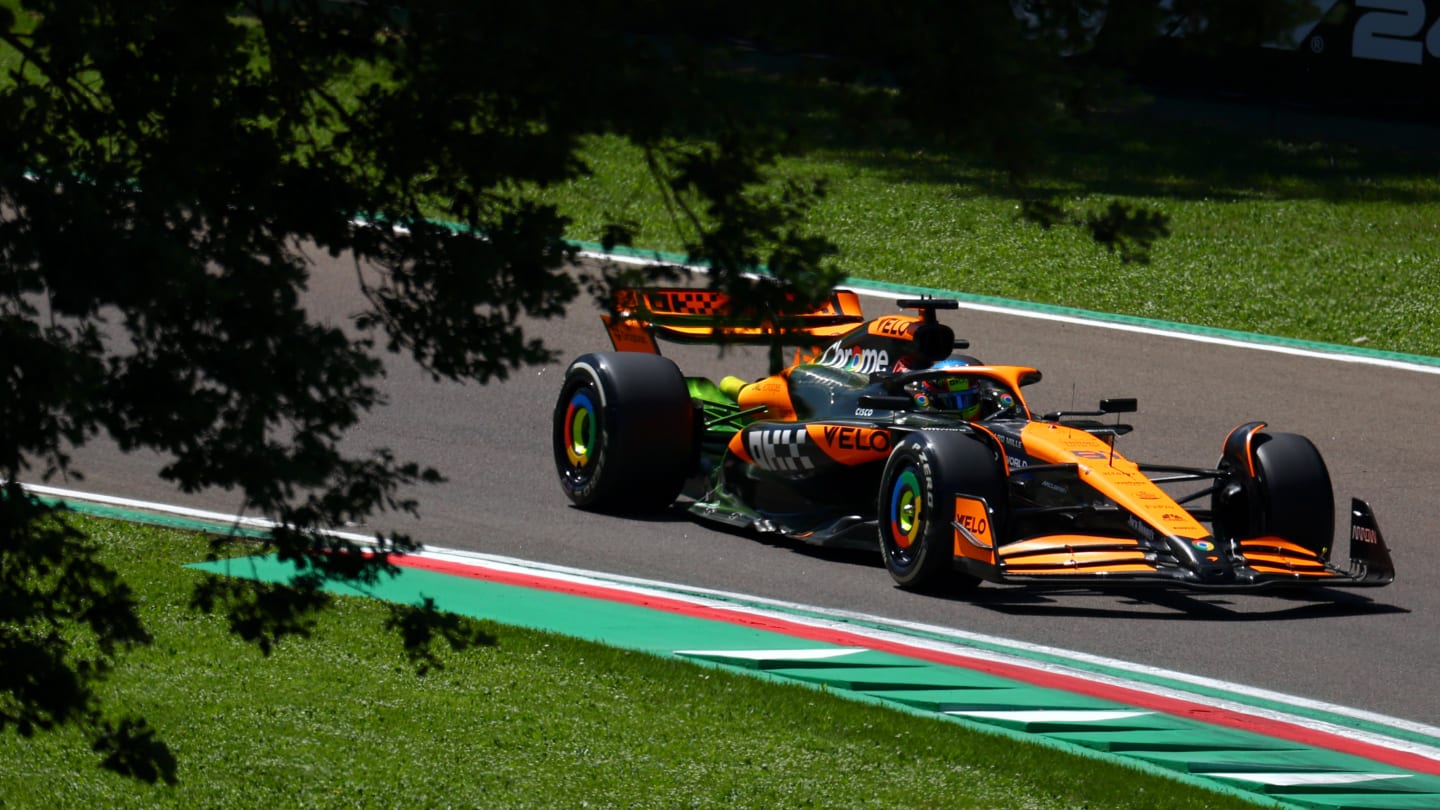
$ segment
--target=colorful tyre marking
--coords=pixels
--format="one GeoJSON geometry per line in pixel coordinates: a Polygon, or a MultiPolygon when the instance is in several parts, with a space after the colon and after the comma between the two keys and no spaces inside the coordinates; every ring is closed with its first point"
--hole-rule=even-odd
{"type": "Polygon", "coordinates": [[[564,447],[567,458],[571,464],[577,468],[583,468],[589,465],[593,452],[596,448],[597,416],[587,390],[582,389],[576,391],[569,402],[564,420],[564,447]]]}
{"type": "Polygon", "coordinates": [[[907,468],[895,480],[890,501],[891,506],[889,518],[891,536],[900,550],[908,549],[919,538],[923,521],[922,507],[923,493],[920,483],[913,469],[907,468]]]}

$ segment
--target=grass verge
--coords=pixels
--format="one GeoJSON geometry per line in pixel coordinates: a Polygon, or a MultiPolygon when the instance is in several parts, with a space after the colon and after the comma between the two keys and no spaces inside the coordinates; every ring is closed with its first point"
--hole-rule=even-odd
{"type": "MultiPolygon", "coordinates": [[[[810,224],[840,247],[839,265],[853,277],[1219,328],[1440,357],[1440,240],[1440,150],[1395,149],[1382,138],[1364,145],[1344,139],[1358,129],[1379,126],[1342,118],[1312,118],[1305,130],[1281,124],[1288,111],[1239,104],[1213,105],[1175,101],[1100,118],[1091,129],[1054,132],[1028,193],[1084,211],[1098,211],[1113,201],[1148,207],[1169,216],[1171,235],[1158,243],[1148,264],[1125,264],[1076,229],[1044,229],[1020,220],[1016,199],[1004,176],[983,158],[902,132],[882,145],[853,134],[854,126],[814,99],[815,89],[795,88],[791,109],[810,110],[809,153],[782,159],[774,169],[777,178],[824,178],[830,193],[812,212],[810,224]]],[[[585,153],[592,175],[545,191],[545,197],[573,219],[571,238],[598,242],[605,222],[626,218],[639,224],[639,247],[675,252],[683,248],[637,153],[616,138],[591,139],[585,153]]],[[[1413,143],[1415,126],[1394,139],[1413,143]]]]}
{"type": "Polygon", "coordinates": [[[728,672],[504,626],[489,627],[499,644],[461,654],[447,653],[444,669],[421,678],[405,667],[397,639],[379,632],[385,614],[378,602],[341,597],[314,638],[284,643],[269,659],[228,635],[224,621],[188,610],[189,591],[200,574],[181,566],[205,557],[205,540],[196,534],[95,519],[81,519],[112,565],[134,586],[155,645],[127,656],[104,690],[109,707],[145,714],[180,759],[178,786],[147,786],[101,771],[81,736],[62,731],[27,739],[0,733],[0,806],[17,808],[242,807],[660,807],[1243,808],[1254,804],[1106,762],[1090,760],[792,686],[783,686],[728,672]]]}

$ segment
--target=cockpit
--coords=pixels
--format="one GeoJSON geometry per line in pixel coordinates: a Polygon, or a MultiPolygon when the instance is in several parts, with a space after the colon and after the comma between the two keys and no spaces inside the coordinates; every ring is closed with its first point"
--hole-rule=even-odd
{"type": "Polygon", "coordinates": [[[1007,382],[972,368],[953,367],[932,369],[906,375],[902,390],[910,397],[911,410],[923,412],[952,413],[970,421],[1024,416],[1024,409],[1020,399],[1007,382]]]}

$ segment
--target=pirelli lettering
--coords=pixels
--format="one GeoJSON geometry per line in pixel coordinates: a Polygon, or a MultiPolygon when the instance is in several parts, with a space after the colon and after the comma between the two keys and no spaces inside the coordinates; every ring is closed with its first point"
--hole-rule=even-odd
{"type": "Polygon", "coordinates": [[[814,462],[808,457],[809,441],[806,429],[802,427],[760,428],[747,431],[746,442],[747,449],[756,466],[762,469],[779,472],[797,472],[814,470],[814,462]]]}

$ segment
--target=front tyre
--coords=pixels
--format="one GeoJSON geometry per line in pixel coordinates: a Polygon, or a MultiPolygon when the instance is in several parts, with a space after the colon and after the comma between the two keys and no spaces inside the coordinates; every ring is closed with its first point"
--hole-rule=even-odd
{"type": "Polygon", "coordinates": [[[1232,484],[1217,491],[1213,506],[1215,536],[1222,541],[1237,540],[1269,535],[1278,536],[1307,548],[1327,560],[1334,537],[1334,498],[1331,480],[1321,454],[1306,437],[1288,433],[1256,433],[1251,441],[1251,465],[1238,458],[1223,457],[1219,467],[1230,475],[1232,484]]]}
{"type": "Polygon", "coordinates": [[[681,490],[693,459],[694,411],[685,379],[673,362],[657,355],[638,353],[595,353],[579,357],[567,369],[553,415],[553,453],[562,489],[576,506],[603,512],[628,513],[657,511],[671,505],[681,490]]]}
{"type": "Polygon", "coordinates": [[[900,441],[890,455],[882,474],[877,506],[880,549],[888,572],[901,588],[928,592],[947,585],[962,590],[972,589],[980,582],[976,576],[955,570],[955,495],[961,494],[984,498],[994,512],[992,522],[1002,512],[1006,491],[1005,478],[991,449],[980,442],[961,433],[914,433],[900,441]]]}

